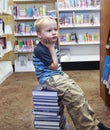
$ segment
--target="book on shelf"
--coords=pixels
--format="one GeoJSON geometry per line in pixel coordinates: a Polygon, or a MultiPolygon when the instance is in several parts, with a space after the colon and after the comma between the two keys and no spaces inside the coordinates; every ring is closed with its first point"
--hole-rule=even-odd
{"type": "Polygon", "coordinates": [[[2,49],[6,49],[7,47],[6,41],[6,37],[0,37],[0,44],[2,47],[2,49]]]}
{"type": "MultiPolygon", "coordinates": [[[[105,58],[103,68],[101,80],[103,83],[103,85],[104,83],[109,90],[109,94],[110,92],[110,55],[106,55],[105,58]]],[[[110,30],[109,28],[107,40],[106,49],[110,49],[110,30]]]]}
{"type": "Polygon", "coordinates": [[[28,60],[28,56],[24,55],[18,57],[19,65],[23,67],[26,66],[27,66],[28,60]]]}
{"type": "Polygon", "coordinates": [[[110,49],[110,29],[109,29],[107,38],[106,49],[110,49]]]}
{"type": "Polygon", "coordinates": [[[109,28],[107,40],[107,44],[110,45],[110,30],[109,28]]]}
{"type": "Polygon", "coordinates": [[[106,55],[103,68],[101,80],[104,84],[106,84],[108,80],[108,78],[110,71],[110,56],[108,55],[106,55]]]}
{"type": "Polygon", "coordinates": [[[102,81],[105,86],[106,84],[107,89],[109,89],[109,95],[110,93],[110,56],[108,55],[106,55],[103,68],[101,80],[102,81]]]}

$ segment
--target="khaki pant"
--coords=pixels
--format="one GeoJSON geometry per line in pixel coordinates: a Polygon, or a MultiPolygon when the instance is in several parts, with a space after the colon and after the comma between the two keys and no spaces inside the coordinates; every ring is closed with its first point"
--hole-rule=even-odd
{"type": "Polygon", "coordinates": [[[62,98],[62,102],[65,106],[66,104],[67,110],[77,130],[98,130],[97,125],[100,122],[96,119],[94,111],[92,109],[89,105],[82,90],[81,89],[75,82],[74,80],[70,79],[68,75],[66,74],[62,75],[57,75],[50,78],[42,87],[45,88],[57,91],[59,96],[62,98]]]}

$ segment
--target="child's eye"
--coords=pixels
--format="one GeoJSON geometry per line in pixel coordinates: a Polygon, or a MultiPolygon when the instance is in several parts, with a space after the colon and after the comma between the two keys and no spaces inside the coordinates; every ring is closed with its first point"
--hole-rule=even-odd
{"type": "Polygon", "coordinates": [[[59,29],[56,29],[58,28],[54,29],[56,31],[59,29]]]}
{"type": "Polygon", "coordinates": [[[50,29],[48,30],[47,31],[47,32],[51,32],[53,30],[50,29]]]}
{"type": "Polygon", "coordinates": [[[54,29],[48,29],[47,32],[50,32],[54,30],[55,31],[59,30],[56,28],[54,29]]]}

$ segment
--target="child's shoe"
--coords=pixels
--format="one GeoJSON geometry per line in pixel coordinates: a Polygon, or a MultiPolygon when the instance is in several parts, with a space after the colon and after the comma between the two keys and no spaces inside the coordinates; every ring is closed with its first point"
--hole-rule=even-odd
{"type": "Polygon", "coordinates": [[[103,123],[100,122],[97,126],[98,126],[99,130],[110,130],[110,128],[106,127],[103,123]]]}

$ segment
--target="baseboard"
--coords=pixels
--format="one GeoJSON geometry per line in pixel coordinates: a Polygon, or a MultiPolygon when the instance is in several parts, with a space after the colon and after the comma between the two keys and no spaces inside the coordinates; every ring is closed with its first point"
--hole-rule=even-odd
{"type": "Polygon", "coordinates": [[[63,62],[61,63],[62,65],[63,70],[94,70],[99,69],[99,61],[93,61],[89,62],[63,62]]]}
{"type": "MultiPolygon", "coordinates": [[[[99,61],[95,61],[93,62],[63,62],[61,63],[63,70],[98,70],[99,68],[99,61]]],[[[13,64],[13,70],[15,73],[15,67],[13,64]]]]}

